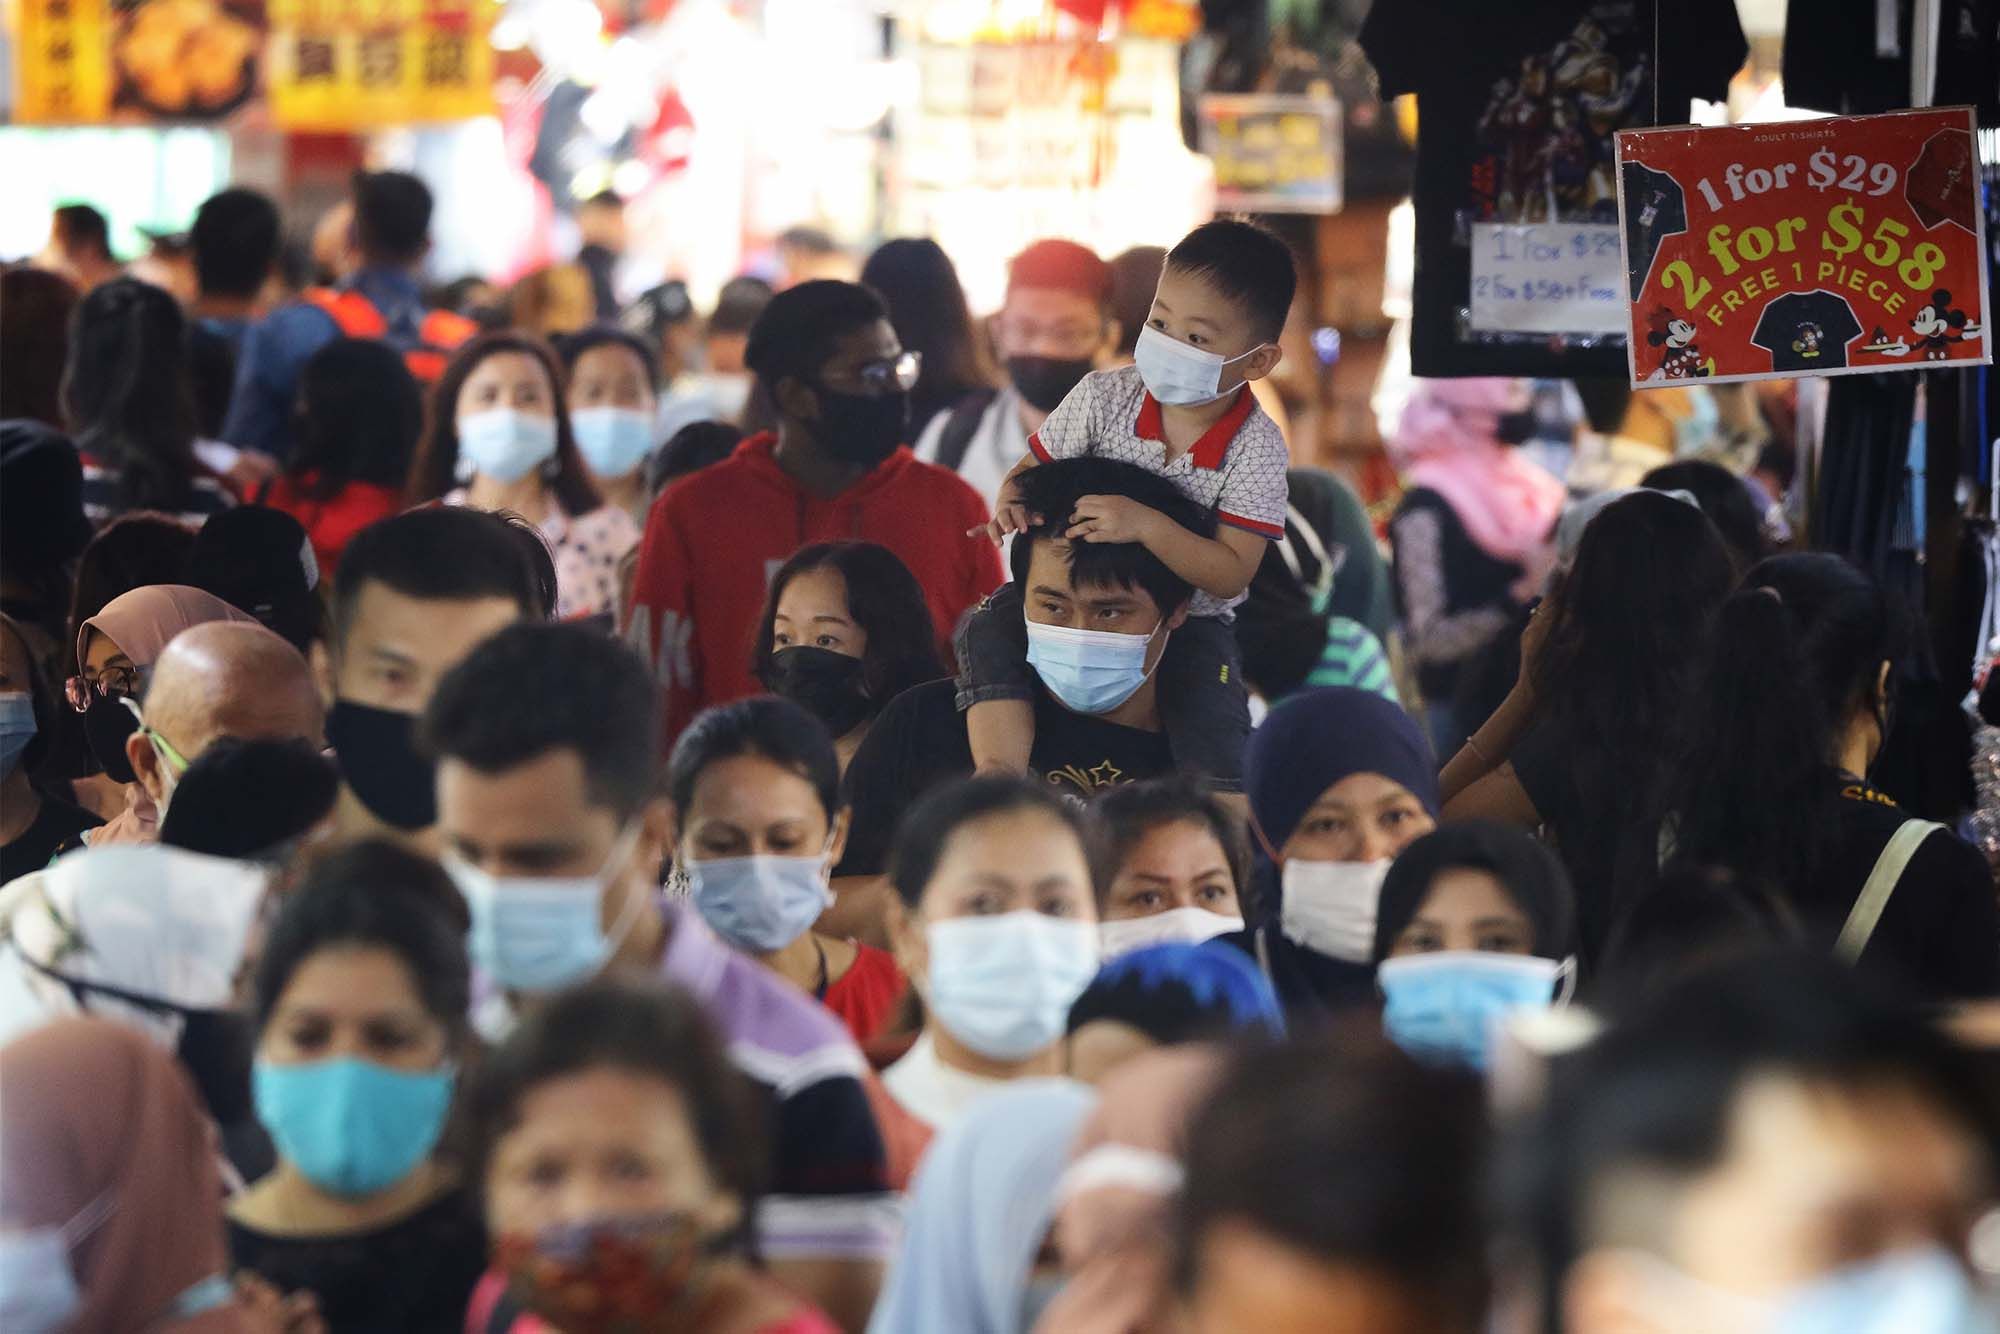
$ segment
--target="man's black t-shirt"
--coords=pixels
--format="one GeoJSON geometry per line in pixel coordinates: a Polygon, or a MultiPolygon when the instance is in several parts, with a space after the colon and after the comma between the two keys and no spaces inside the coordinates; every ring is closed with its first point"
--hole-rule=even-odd
{"type": "MultiPolygon", "coordinates": [[[[841,876],[884,874],[897,825],[908,808],[940,783],[972,773],[973,761],[963,716],[956,710],[954,682],[942,679],[906,690],[883,709],[850,763],[845,779],[846,795],[853,814],[846,854],[834,874],[841,876]]],[[[1086,800],[1102,789],[1162,775],[1174,768],[1167,736],[1065,710],[1037,685],[1035,695],[1035,739],[1029,766],[1061,793],[1086,800]]]]}
{"type": "Polygon", "coordinates": [[[1820,371],[1847,367],[1847,345],[1863,331],[1846,299],[1824,290],[1805,293],[1791,293],[1772,300],[1763,311],[1750,341],[1771,353],[1772,369],[1779,372],[1820,371]]]}
{"type": "Polygon", "coordinates": [[[1362,28],[1360,43],[1377,72],[1382,96],[1417,93],[1421,120],[1415,193],[1417,258],[1411,336],[1412,368],[1417,375],[1625,376],[1626,342],[1617,335],[1552,343],[1548,335],[1483,334],[1469,329],[1462,317],[1469,307],[1472,229],[1476,224],[1617,223],[1613,136],[1617,130],[1686,122],[1692,96],[1720,101],[1748,52],[1732,0],[1685,0],[1656,6],[1657,0],[1539,0],[1534,4],[1497,4],[1487,0],[1409,0],[1374,4],[1362,28]]]}

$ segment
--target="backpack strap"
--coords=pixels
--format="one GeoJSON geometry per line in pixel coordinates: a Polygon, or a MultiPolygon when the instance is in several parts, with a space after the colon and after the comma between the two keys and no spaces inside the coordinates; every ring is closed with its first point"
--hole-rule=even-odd
{"type": "Polygon", "coordinates": [[[952,407],[940,435],[936,463],[953,471],[959,470],[986,412],[997,396],[998,391],[991,389],[978,389],[965,394],[952,407]]]}
{"type": "Polygon", "coordinates": [[[1857,962],[1873,934],[1893,891],[1919,847],[1931,834],[1945,828],[1941,823],[1909,818],[1896,830],[1879,856],[1847,918],[1834,947],[1835,956],[1849,965],[1857,962]]]}

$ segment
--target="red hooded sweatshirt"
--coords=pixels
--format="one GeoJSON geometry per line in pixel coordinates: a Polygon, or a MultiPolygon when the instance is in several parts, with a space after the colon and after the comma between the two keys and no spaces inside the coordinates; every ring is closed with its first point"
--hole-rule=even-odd
{"type": "Polygon", "coordinates": [[[902,447],[846,492],[827,500],[810,495],[774,461],[775,435],[766,433],[744,440],[730,457],[672,484],[654,504],[648,517],[634,584],[626,636],[648,659],[665,696],[665,745],[669,747],[696,712],[707,707],[762,691],[750,668],[758,621],[772,575],[787,558],[807,544],[862,539],[883,545],[905,562],[921,586],[947,663],[949,640],[961,614],[1004,581],[998,554],[991,542],[965,534],[991,517],[981,496],[950,470],[918,460],[902,447]]]}

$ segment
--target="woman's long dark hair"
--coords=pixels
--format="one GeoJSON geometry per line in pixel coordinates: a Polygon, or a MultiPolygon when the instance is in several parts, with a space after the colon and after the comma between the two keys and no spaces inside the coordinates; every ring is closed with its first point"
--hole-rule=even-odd
{"type": "Polygon", "coordinates": [[[557,430],[556,475],[547,484],[564,512],[574,518],[602,507],[602,497],[590,479],[575,445],[563,388],[564,381],[555,354],[542,339],[516,332],[497,332],[474,339],[456,352],[431,394],[427,430],[410,469],[406,500],[412,506],[431,503],[457,487],[458,441],[456,430],[457,402],[468,378],[487,357],[502,353],[520,353],[536,359],[547,378],[557,430]]]}
{"type": "Polygon", "coordinates": [[[1564,760],[1578,808],[1555,833],[1583,907],[1585,943],[1596,946],[1609,922],[1596,919],[1609,894],[1620,833],[1643,814],[1647,783],[1684,716],[1716,610],[1728,595],[1736,573],[1728,550],[1711,521],[1694,504],[1656,492],[1639,492],[1607,506],[1586,528],[1574,561],[1540,615],[1554,617],[1532,672],[1540,744],[1564,760]]]}
{"type": "Polygon", "coordinates": [[[849,614],[867,636],[862,679],[869,696],[880,705],[910,687],[946,676],[938,655],[935,629],[919,582],[894,553],[876,543],[854,541],[815,544],[800,549],[774,574],[759,623],[750,670],[759,677],[774,648],[774,621],[778,604],[791,580],[803,573],[824,568],[840,573],[845,583],[849,614]]]}
{"type": "Polygon", "coordinates": [[[1831,813],[1838,799],[1836,746],[1856,710],[1875,710],[1881,669],[1901,658],[1905,628],[1887,596],[1870,577],[1839,556],[1813,552],[1771,558],[1754,567],[1720,610],[1704,670],[1683,706],[1688,721],[1682,745],[1662,784],[1657,813],[1670,822],[1674,863],[1720,866],[1795,893],[1821,871],[1836,822],[1831,813]]]}
{"type": "Polygon", "coordinates": [[[118,474],[118,508],[185,512],[191,503],[193,480],[204,473],[194,454],[196,411],[186,348],[186,322],[175,299],[165,291],[135,279],[119,277],[91,290],[78,304],[70,325],[68,362],[63,389],[64,404],[78,448],[118,474]]]}
{"type": "Polygon", "coordinates": [[[973,390],[991,387],[995,380],[954,266],[945,251],[929,238],[899,238],[885,242],[869,256],[859,280],[882,298],[903,348],[923,355],[922,373],[912,396],[911,430],[918,433],[930,416],[973,390]]]}
{"type": "Polygon", "coordinates": [[[337,496],[351,480],[392,488],[405,484],[424,424],[423,392],[397,352],[383,342],[364,339],[339,339],[316,352],[300,373],[295,448],[285,470],[307,499],[325,501],[337,496]]]}

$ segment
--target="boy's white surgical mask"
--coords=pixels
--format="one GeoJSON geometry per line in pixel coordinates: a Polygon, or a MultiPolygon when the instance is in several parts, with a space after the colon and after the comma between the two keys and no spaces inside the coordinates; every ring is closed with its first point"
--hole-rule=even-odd
{"type": "Polygon", "coordinates": [[[1213,401],[1221,396],[1220,377],[1224,367],[1253,355],[1266,345],[1261,343],[1237,357],[1229,358],[1184,344],[1150,325],[1141,330],[1135,346],[1134,359],[1148,392],[1163,405],[1194,406],[1213,401]]]}

